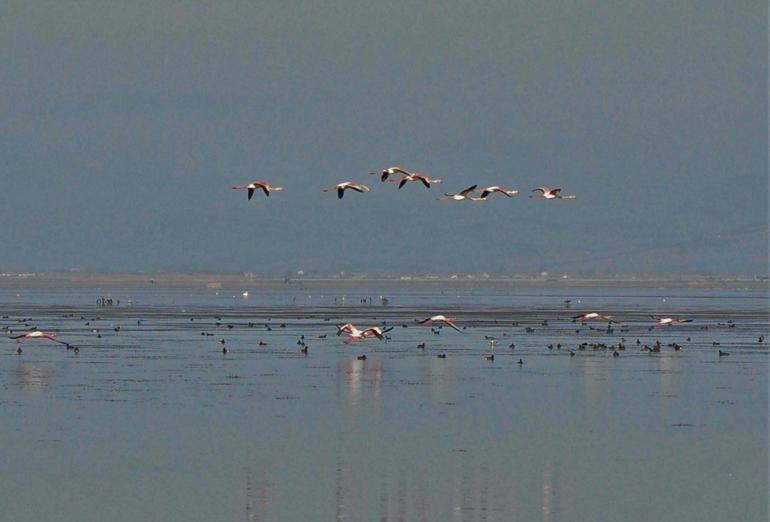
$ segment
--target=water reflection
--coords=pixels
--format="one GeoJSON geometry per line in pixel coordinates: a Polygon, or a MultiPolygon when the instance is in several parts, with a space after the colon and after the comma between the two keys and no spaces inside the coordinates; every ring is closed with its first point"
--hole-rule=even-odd
{"type": "Polygon", "coordinates": [[[22,387],[40,390],[52,384],[57,380],[58,372],[56,368],[49,365],[20,362],[15,370],[16,384],[22,387]]]}
{"type": "Polygon", "coordinates": [[[554,491],[552,481],[552,463],[548,462],[543,470],[542,491],[542,507],[543,521],[547,522],[551,520],[551,515],[553,511],[553,499],[554,491]]]}
{"type": "Polygon", "coordinates": [[[452,380],[452,365],[447,363],[447,359],[440,359],[436,357],[429,356],[424,358],[427,362],[424,368],[424,379],[429,383],[432,399],[437,402],[445,402],[450,400],[453,395],[452,380]]]}
{"type": "Polygon", "coordinates": [[[260,522],[268,520],[269,496],[269,487],[270,485],[264,477],[260,478],[255,484],[253,480],[251,471],[247,469],[246,474],[246,517],[248,521],[260,522]]]}
{"type": "Polygon", "coordinates": [[[340,520],[366,520],[374,512],[378,521],[433,520],[479,521],[490,520],[534,520],[540,518],[545,522],[564,519],[564,514],[575,507],[573,502],[566,502],[563,493],[569,489],[568,484],[560,484],[556,477],[564,476],[553,461],[546,462],[543,468],[533,470],[516,478],[501,471],[507,466],[505,461],[489,461],[477,462],[472,455],[460,453],[454,456],[450,461],[427,467],[419,471],[402,465],[397,468],[384,465],[375,469],[368,463],[353,464],[348,460],[337,458],[335,474],[335,519],[340,520]]]}
{"type": "Polygon", "coordinates": [[[338,382],[348,406],[356,405],[363,401],[375,403],[379,403],[381,396],[381,392],[383,377],[383,362],[378,360],[367,360],[352,359],[341,361],[338,366],[338,382]]]}

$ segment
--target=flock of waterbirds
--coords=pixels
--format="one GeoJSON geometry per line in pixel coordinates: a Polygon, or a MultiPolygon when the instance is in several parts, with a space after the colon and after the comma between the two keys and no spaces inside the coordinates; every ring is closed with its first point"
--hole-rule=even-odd
{"type": "MultiPolygon", "coordinates": [[[[486,361],[495,361],[495,348],[503,341],[510,353],[515,353],[517,336],[534,333],[536,328],[547,331],[558,320],[557,330],[566,331],[566,324],[573,324],[575,341],[562,343],[549,343],[541,348],[573,357],[582,351],[605,352],[616,358],[629,348],[652,354],[664,351],[680,352],[692,341],[689,335],[665,344],[655,337],[656,328],[668,329],[694,322],[691,318],[649,315],[645,325],[639,318],[621,322],[608,313],[592,312],[566,316],[551,316],[534,321],[530,314],[527,321],[508,321],[501,317],[483,321],[468,319],[465,324],[452,317],[442,314],[404,321],[402,315],[391,315],[389,319],[381,319],[378,324],[358,327],[352,321],[328,326],[333,317],[342,316],[336,311],[323,317],[317,326],[325,331],[316,335],[316,339],[326,339],[330,333],[342,338],[345,345],[370,341],[390,342],[394,339],[396,328],[428,328],[430,337],[440,335],[446,328],[460,334],[467,334],[478,328],[485,332],[492,328],[501,333],[483,334],[483,341],[479,338],[467,341],[471,343],[485,343],[487,350],[483,355],[486,361]],[[588,334],[587,340],[581,340],[581,334],[588,334]],[[645,329],[647,335],[639,335],[645,329]]],[[[45,331],[36,327],[34,318],[4,315],[1,329],[9,339],[16,342],[18,355],[23,354],[22,343],[37,341],[53,342],[76,354],[80,353],[80,347],[70,340],[61,340],[56,329],[45,331]]],[[[290,321],[274,322],[272,317],[264,317],[243,323],[212,316],[213,322],[205,323],[205,317],[191,315],[186,319],[192,324],[197,320],[200,326],[206,325],[199,335],[206,337],[220,337],[217,342],[219,349],[225,357],[229,351],[225,332],[235,329],[261,329],[269,333],[275,329],[285,329],[290,321]]],[[[95,326],[103,318],[68,315],[67,320],[83,321],[88,333],[99,339],[104,335],[120,335],[125,325],[95,326]]],[[[299,334],[296,344],[301,355],[308,356],[311,327],[306,333],[299,334]]],[[[697,325],[699,330],[707,330],[711,327],[734,328],[739,323],[729,321],[697,325]]],[[[729,352],[722,350],[718,341],[711,343],[719,358],[730,356],[729,352]]],[[[424,340],[414,346],[414,351],[424,354],[429,343],[424,340]]],[[[139,318],[134,326],[138,331],[146,324],[146,320],[139,318]]],[[[266,341],[254,339],[257,348],[268,346],[266,341]]],[[[755,342],[759,345],[764,344],[765,335],[759,335],[755,342]]],[[[446,359],[447,353],[443,351],[434,355],[440,359],[446,359]]],[[[363,361],[368,357],[363,352],[355,357],[363,361]]],[[[520,357],[516,364],[523,365],[524,359],[520,357]]],[[[368,316],[358,315],[358,319],[367,320],[368,316]]],[[[322,318],[320,314],[309,317],[322,318]]],[[[303,328],[298,323],[291,326],[303,328]]]]}
{"type": "MultiPolygon", "coordinates": [[[[418,172],[411,172],[401,167],[396,166],[386,168],[379,173],[373,172],[369,174],[379,176],[381,181],[397,183],[399,190],[410,182],[420,182],[426,188],[430,189],[432,185],[443,183],[442,179],[432,178],[426,174],[418,172]]],[[[510,198],[519,193],[518,190],[505,188],[496,185],[480,188],[475,184],[463,190],[452,194],[447,193],[436,199],[448,201],[472,201],[481,202],[486,201],[493,194],[500,194],[510,198]]],[[[267,198],[271,193],[283,191],[283,187],[271,185],[268,181],[261,180],[234,186],[233,190],[247,190],[247,199],[251,200],[256,190],[261,190],[267,198]]],[[[371,191],[369,186],[362,183],[350,181],[344,181],[323,190],[325,192],[335,192],[339,200],[343,198],[347,190],[363,193],[371,191]]],[[[556,200],[564,200],[575,199],[576,195],[561,195],[561,188],[551,188],[542,186],[532,190],[538,194],[528,196],[533,199],[556,200]]]]}

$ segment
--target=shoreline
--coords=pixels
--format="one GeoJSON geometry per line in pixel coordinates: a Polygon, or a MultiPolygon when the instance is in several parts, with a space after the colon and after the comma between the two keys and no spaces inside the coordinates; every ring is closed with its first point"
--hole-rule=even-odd
{"type": "Polygon", "coordinates": [[[768,291],[768,280],[750,276],[652,275],[603,276],[545,276],[525,275],[497,276],[466,274],[447,276],[404,275],[400,276],[301,276],[297,277],[259,276],[253,274],[201,273],[86,273],[80,272],[44,273],[6,272],[0,274],[0,288],[83,287],[163,288],[196,289],[309,288],[388,287],[433,286],[466,288],[471,286],[545,289],[560,288],[663,288],[768,291]]]}

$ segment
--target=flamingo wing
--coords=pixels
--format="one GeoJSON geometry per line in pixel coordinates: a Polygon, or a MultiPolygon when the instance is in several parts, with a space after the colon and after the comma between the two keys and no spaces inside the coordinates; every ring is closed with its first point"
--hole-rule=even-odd
{"type": "Polygon", "coordinates": [[[384,335],[378,328],[374,327],[372,328],[367,328],[362,332],[362,336],[366,337],[367,336],[373,336],[381,340],[384,340],[384,335]]]}
{"type": "Polygon", "coordinates": [[[426,188],[430,188],[430,181],[428,177],[424,175],[420,174],[415,174],[414,177],[423,183],[423,184],[426,188]]]}
{"type": "Polygon", "coordinates": [[[462,333],[462,332],[453,321],[449,319],[445,319],[443,322],[450,327],[457,331],[462,333]]]}

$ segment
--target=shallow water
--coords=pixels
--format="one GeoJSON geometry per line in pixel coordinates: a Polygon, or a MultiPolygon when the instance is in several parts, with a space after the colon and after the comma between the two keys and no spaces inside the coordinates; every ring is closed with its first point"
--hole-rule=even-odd
{"type": "Polygon", "coordinates": [[[768,520],[768,342],[757,343],[758,336],[769,332],[766,293],[669,290],[554,289],[543,291],[502,288],[362,288],[335,293],[333,288],[253,291],[247,300],[235,291],[110,289],[120,306],[99,309],[93,304],[104,289],[0,290],[0,326],[57,330],[60,339],[80,346],[79,354],[47,342],[27,342],[20,356],[11,340],[0,342],[0,459],[0,503],[6,520],[491,520],[597,521],[602,520],[768,520]],[[389,340],[344,345],[333,324],[350,321],[361,326],[384,322],[394,327],[389,340]],[[445,328],[437,335],[413,320],[435,313],[448,313],[467,329],[460,333],[445,328]],[[575,325],[570,316],[593,310],[612,313],[620,323],[608,334],[605,324],[575,325]],[[652,329],[648,313],[690,317],[694,323],[652,329]],[[624,337],[627,348],[615,359],[607,349],[577,349],[580,342],[617,344],[624,337]],[[664,345],[660,354],[640,351],[658,340],[664,345]],[[309,346],[307,357],[298,351],[300,334],[309,346]],[[379,305],[380,293],[391,299],[388,307],[379,305]],[[219,340],[224,339],[230,352],[223,356],[219,340]],[[685,347],[679,352],[666,345],[675,342],[685,347]],[[485,336],[499,338],[492,348],[485,336]]]}

